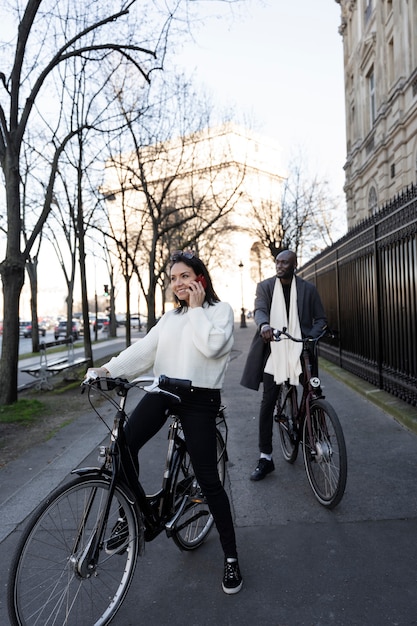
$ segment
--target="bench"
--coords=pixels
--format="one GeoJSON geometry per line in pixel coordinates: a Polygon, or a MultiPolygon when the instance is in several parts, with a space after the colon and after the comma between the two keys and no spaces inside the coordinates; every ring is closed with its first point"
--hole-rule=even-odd
{"type": "Polygon", "coordinates": [[[74,345],[72,336],[64,339],[47,342],[40,342],[39,346],[40,354],[40,358],[39,363],[22,368],[21,371],[29,374],[38,379],[36,386],[37,390],[46,389],[52,390],[53,386],[50,381],[50,378],[62,372],[69,372],[75,368],[84,364],[88,363],[88,359],[83,356],[77,357],[74,353],[74,345]],[[53,359],[50,354],[48,359],[48,349],[60,346],[67,346],[67,354],[53,359]]]}

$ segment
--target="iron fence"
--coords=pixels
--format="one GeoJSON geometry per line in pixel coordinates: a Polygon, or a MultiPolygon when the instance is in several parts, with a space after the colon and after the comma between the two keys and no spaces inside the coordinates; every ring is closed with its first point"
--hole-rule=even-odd
{"type": "Polygon", "coordinates": [[[313,259],[298,272],[302,277],[316,284],[322,298],[331,328],[336,330],[336,338],[321,344],[321,354],[329,360],[413,405],[417,404],[417,186],[412,186],[390,202],[376,214],[357,226],[332,246],[313,259]]]}

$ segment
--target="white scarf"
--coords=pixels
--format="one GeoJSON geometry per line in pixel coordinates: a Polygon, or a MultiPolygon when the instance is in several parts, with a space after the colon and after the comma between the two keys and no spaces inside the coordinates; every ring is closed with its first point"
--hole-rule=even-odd
{"type": "MultiPolygon", "coordinates": [[[[275,383],[280,384],[288,380],[293,385],[299,384],[299,376],[302,370],[301,366],[300,357],[302,350],[302,344],[294,342],[283,336],[280,342],[271,342],[271,354],[265,366],[265,372],[274,376],[275,383]]],[[[271,306],[270,317],[270,324],[272,328],[282,330],[284,326],[293,337],[301,338],[301,332],[298,314],[296,282],[294,277],[291,284],[290,297],[289,316],[287,316],[286,305],[281,281],[277,278],[275,284],[271,306]]]]}

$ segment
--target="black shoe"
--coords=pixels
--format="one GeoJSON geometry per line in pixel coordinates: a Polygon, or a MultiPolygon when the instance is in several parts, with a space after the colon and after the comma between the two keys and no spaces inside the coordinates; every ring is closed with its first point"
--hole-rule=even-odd
{"type": "Polygon", "coordinates": [[[224,574],[222,584],[222,588],[225,593],[229,595],[237,593],[241,590],[243,583],[242,577],[240,572],[239,565],[237,559],[232,559],[228,558],[230,559],[225,559],[224,570],[224,574]]]}
{"type": "Polygon", "coordinates": [[[251,475],[250,479],[254,481],[258,481],[264,479],[267,474],[271,473],[275,469],[273,461],[265,458],[260,458],[258,462],[257,466],[251,475]]]}
{"type": "Polygon", "coordinates": [[[119,518],[112,530],[110,538],[104,542],[105,551],[108,555],[119,554],[123,554],[126,550],[128,546],[129,538],[129,531],[127,522],[125,518],[119,518]]]}

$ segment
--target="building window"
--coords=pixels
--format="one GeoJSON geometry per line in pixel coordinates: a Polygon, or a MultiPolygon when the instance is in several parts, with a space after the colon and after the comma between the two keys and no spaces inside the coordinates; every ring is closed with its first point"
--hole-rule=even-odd
{"type": "Polygon", "coordinates": [[[372,215],[376,213],[378,209],[378,203],[376,190],[374,186],[372,186],[369,191],[368,198],[368,206],[369,214],[372,215]]]}
{"type": "Polygon", "coordinates": [[[394,81],[394,39],[392,38],[388,43],[388,88],[389,88],[393,85],[394,81]]]}
{"type": "Polygon", "coordinates": [[[375,82],[374,71],[373,66],[368,76],[369,107],[370,115],[370,121],[371,127],[374,125],[376,117],[376,112],[375,89],[375,82]]]}
{"type": "Polygon", "coordinates": [[[391,174],[391,178],[395,178],[395,163],[392,163],[390,168],[391,174]]]}

